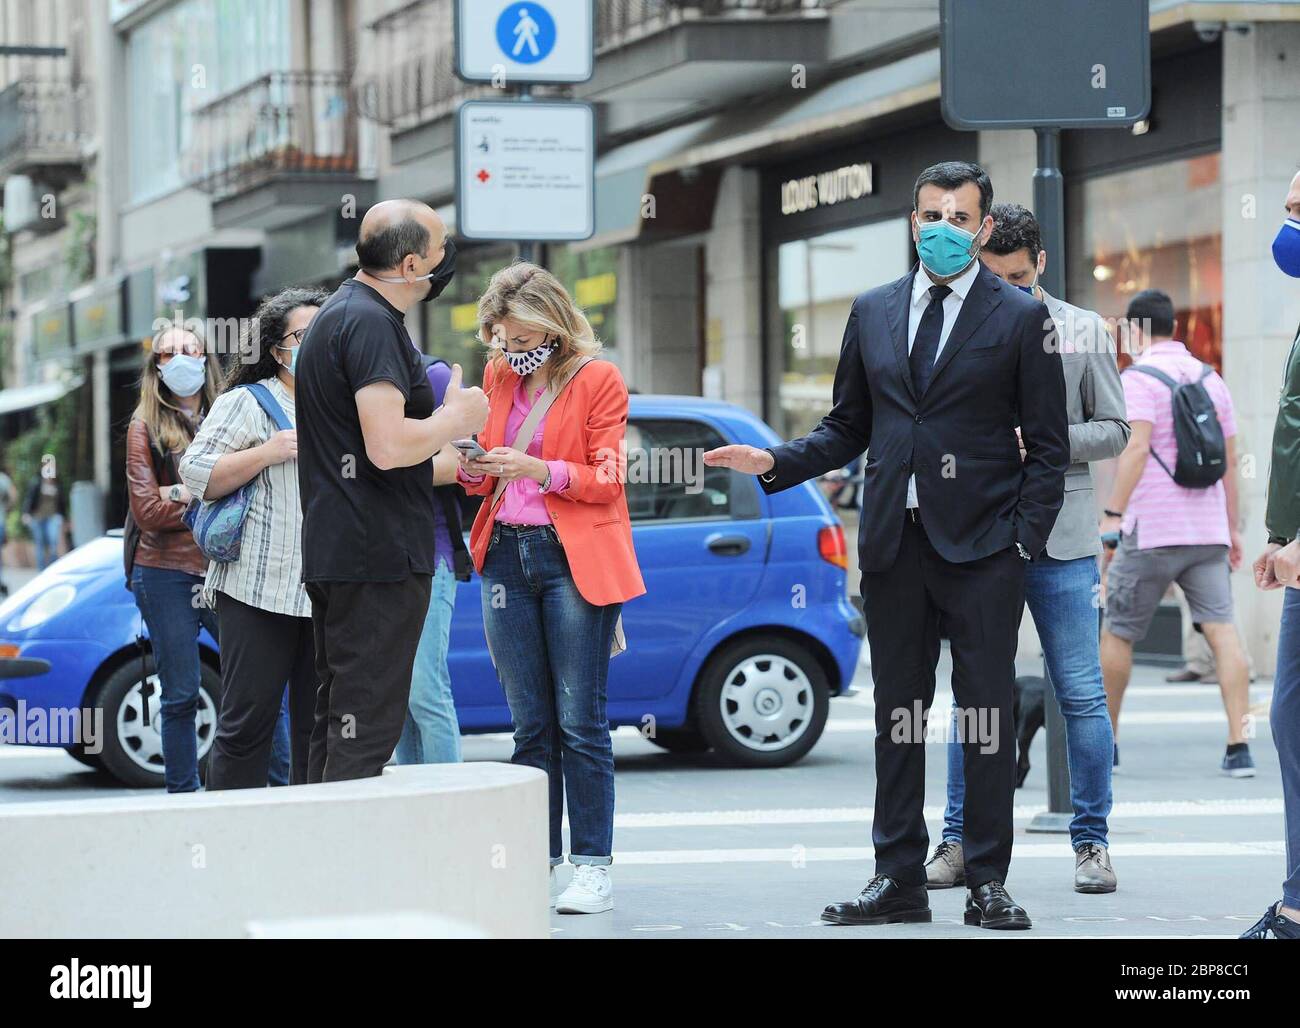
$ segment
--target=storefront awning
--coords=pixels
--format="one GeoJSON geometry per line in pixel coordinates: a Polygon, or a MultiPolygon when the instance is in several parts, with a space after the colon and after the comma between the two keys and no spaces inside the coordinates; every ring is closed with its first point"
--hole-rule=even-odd
{"type": "Polygon", "coordinates": [[[58,400],[82,384],[82,378],[74,378],[65,380],[0,390],[0,416],[30,409],[58,400]]]}
{"type": "Polygon", "coordinates": [[[596,234],[583,247],[615,244],[637,238],[649,221],[642,212],[646,197],[655,195],[655,179],[663,175],[747,158],[820,135],[842,134],[846,127],[863,124],[892,113],[939,99],[939,51],[931,50],[833,82],[792,100],[749,105],[659,133],[608,151],[598,159],[596,169],[596,234]]]}

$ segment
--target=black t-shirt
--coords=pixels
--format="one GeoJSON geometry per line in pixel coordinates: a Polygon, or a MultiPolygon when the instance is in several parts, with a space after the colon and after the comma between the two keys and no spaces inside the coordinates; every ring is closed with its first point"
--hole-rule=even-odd
{"type": "Polygon", "coordinates": [[[419,355],[405,328],[402,314],[372,288],[350,278],[320,308],[302,342],[295,367],[299,478],[303,516],[303,581],[399,581],[414,573],[433,575],[435,542],[432,461],[386,471],[376,468],[367,457],[354,394],[366,385],[389,381],[404,394],[406,418],[425,419],[434,411],[434,396],[419,355]]]}

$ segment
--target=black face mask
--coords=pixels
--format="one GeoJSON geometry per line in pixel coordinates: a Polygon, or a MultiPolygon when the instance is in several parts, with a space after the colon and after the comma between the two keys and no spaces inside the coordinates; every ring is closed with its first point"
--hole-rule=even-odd
{"type": "Polygon", "coordinates": [[[430,287],[429,292],[422,298],[422,302],[429,302],[439,297],[451,282],[456,272],[457,253],[454,241],[449,235],[445,240],[443,257],[429,277],[430,287]]]}

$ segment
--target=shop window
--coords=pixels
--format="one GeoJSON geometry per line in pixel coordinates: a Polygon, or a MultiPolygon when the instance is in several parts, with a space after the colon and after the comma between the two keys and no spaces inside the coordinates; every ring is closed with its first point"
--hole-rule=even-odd
{"type": "Polygon", "coordinates": [[[426,351],[452,364],[461,363],[465,384],[481,385],[487,355],[485,346],[478,338],[477,308],[479,299],[484,293],[493,274],[513,261],[515,254],[513,246],[466,246],[458,252],[456,275],[446,290],[436,302],[423,305],[427,320],[425,326],[426,351]]]}
{"type": "Polygon", "coordinates": [[[789,439],[802,435],[815,426],[831,407],[832,388],[845,326],[854,298],[865,290],[899,278],[908,272],[911,256],[909,219],[901,217],[782,244],[777,251],[777,289],[779,316],[773,329],[781,333],[777,374],[773,412],[776,430],[789,439]]]}
{"type": "Polygon", "coordinates": [[[587,316],[597,337],[608,349],[617,345],[617,330],[615,313],[618,294],[618,247],[610,247],[579,251],[566,246],[553,246],[548,250],[547,268],[558,278],[587,316]]]}
{"type": "MultiPolygon", "coordinates": [[[[1177,333],[1195,356],[1222,371],[1222,190],[1217,152],[1084,180],[1068,185],[1068,301],[1112,319],[1122,319],[1132,295],[1144,289],[1157,288],[1172,296],[1178,322],[1177,333]]],[[[1121,367],[1131,362],[1128,354],[1120,353],[1121,367]]]]}

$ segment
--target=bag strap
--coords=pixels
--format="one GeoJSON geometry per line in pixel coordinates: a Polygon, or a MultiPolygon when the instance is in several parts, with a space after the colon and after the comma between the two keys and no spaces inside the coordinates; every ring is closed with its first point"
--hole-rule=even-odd
{"type": "MultiPolygon", "coordinates": [[[[570,375],[561,382],[550,382],[544,394],[534,403],[510,447],[524,453],[538,425],[554,401],[582,368],[594,358],[585,356],[578,364],[570,375]]],[[[509,482],[499,478],[491,500],[490,510],[494,511],[509,482]]]]}
{"type": "Polygon", "coordinates": [[[1163,383],[1172,391],[1176,389],[1180,384],[1170,376],[1156,368],[1148,365],[1134,364],[1125,370],[1141,373],[1155,378],[1163,383]]]}
{"type": "Polygon", "coordinates": [[[261,383],[253,383],[245,386],[254,396],[262,408],[280,431],[292,430],[294,426],[289,421],[282,408],[266,386],[261,383]]]}

